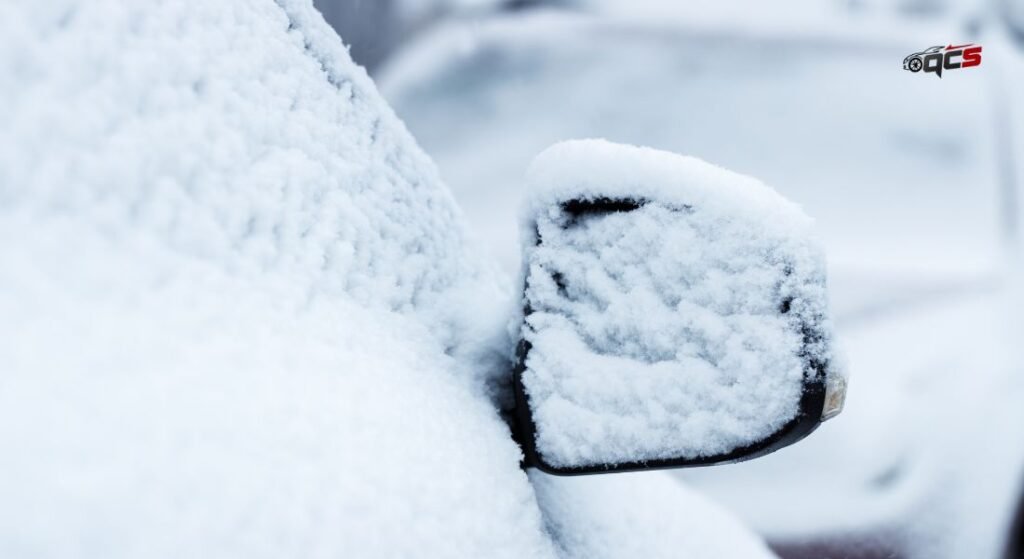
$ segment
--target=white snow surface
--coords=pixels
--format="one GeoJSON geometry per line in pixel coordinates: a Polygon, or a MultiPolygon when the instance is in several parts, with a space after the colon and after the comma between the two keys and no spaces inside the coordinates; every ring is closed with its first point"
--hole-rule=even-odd
{"type": "MultiPolygon", "coordinates": [[[[0,449],[0,557],[548,557],[576,549],[546,528],[574,510],[540,511],[535,490],[519,467],[520,453],[491,401],[491,379],[504,368],[508,292],[468,242],[462,218],[434,168],[308,0],[142,2],[56,0],[0,4],[0,449]]],[[[708,508],[657,475],[604,490],[592,498],[623,511],[621,519],[581,514],[573,519],[595,535],[620,522],[650,556],[712,556],[706,534],[679,529],[667,534],[642,519],[652,511],[682,527],[708,508]]],[[[718,544],[746,557],[769,556],[767,549],[724,512],[716,520],[718,544]]]]}
{"type": "Polygon", "coordinates": [[[326,24],[307,2],[89,2],[6,3],[0,11],[0,107],[0,421],[0,556],[544,556],[552,553],[531,488],[518,466],[519,452],[484,393],[489,343],[474,336],[502,337],[504,292],[468,247],[461,218],[437,173],[326,24]]]}
{"type": "Polygon", "coordinates": [[[641,472],[588,476],[556,477],[532,470],[530,477],[547,520],[546,526],[557,545],[559,555],[568,559],[644,558],[706,557],[711,558],[748,558],[768,555],[761,543],[735,530],[730,512],[680,484],[666,472],[641,472]],[[663,502],[667,497],[680,500],[687,509],[701,511],[684,517],[677,514],[666,514],[664,507],[647,505],[663,502]]]}
{"type": "Polygon", "coordinates": [[[559,143],[539,155],[530,168],[524,244],[528,314],[522,334],[531,344],[523,377],[536,425],[538,449],[548,463],[562,467],[722,454],[767,438],[797,415],[805,372],[815,363],[832,363],[822,252],[809,233],[811,221],[794,205],[760,182],[689,157],[594,139],[559,143]],[[561,209],[563,201],[599,199],[636,201],[641,207],[592,217],[570,215],[561,209]],[[805,331],[822,332],[822,338],[804,347],[805,331]],[[789,311],[779,312],[786,300],[789,311]]]}

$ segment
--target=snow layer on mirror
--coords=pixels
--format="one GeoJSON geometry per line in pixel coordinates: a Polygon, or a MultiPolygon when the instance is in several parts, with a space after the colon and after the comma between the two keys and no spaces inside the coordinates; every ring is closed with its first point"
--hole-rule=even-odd
{"type": "Polygon", "coordinates": [[[538,156],[530,170],[524,226],[527,313],[522,334],[531,345],[523,377],[535,424],[538,449],[548,464],[564,467],[718,455],[764,440],[797,415],[805,371],[831,363],[823,255],[809,234],[811,220],[797,207],[760,182],[694,159],[649,149],[589,140],[559,143],[538,156]],[[620,207],[615,211],[566,211],[566,201],[631,200],[636,209],[620,207]]]}

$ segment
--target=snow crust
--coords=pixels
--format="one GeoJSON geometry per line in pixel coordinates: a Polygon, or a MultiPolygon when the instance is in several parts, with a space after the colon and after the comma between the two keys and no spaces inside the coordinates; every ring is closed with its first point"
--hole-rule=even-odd
{"type": "Polygon", "coordinates": [[[524,216],[527,315],[522,334],[531,345],[523,378],[536,424],[538,448],[547,462],[557,466],[576,466],[721,454],[766,438],[796,416],[806,370],[832,361],[822,252],[809,234],[810,220],[795,206],[759,182],[693,159],[661,151],[595,140],[558,143],[538,156],[528,172],[529,200],[524,216]],[[638,209],[577,217],[562,209],[565,201],[602,199],[635,201],[638,209]],[[807,331],[824,334],[805,345],[807,331]]]}

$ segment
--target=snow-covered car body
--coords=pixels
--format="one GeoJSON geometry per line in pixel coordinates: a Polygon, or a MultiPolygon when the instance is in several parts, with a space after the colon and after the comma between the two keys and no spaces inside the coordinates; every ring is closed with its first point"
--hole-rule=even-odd
{"type": "Polygon", "coordinates": [[[830,284],[839,335],[844,339],[853,379],[845,414],[797,447],[747,464],[679,473],[680,477],[723,499],[783,550],[810,556],[841,554],[864,544],[871,553],[934,557],[996,557],[1005,541],[1024,466],[1020,405],[1024,381],[1014,339],[1022,333],[1016,317],[1021,301],[1005,271],[998,222],[1005,203],[1000,196],[1002,148],[994,124],[1000,117],[985,81],[956,80],[939,89],[891,68],[924,40],[907,30],[836,29],[832,37],[817,31],[688,26],[669,22],[618,21],[545,12],[444,26],[412,43],[386,67],[380,81],[383,92],[435,160],[474,224],[491,240],[491,248],[510,270],[518,266],[517,242],[506,232],[520,191],[522,164],[546,144],[565,137],[600,137],[691,154],[762,179],[813,214],[828,252],[830,284]],[[811,547],[789,548],[790,542],[809,542],[811,547]]]}
{"type": "Polygon", "coordinates": [[[769,557],[764,544],[724,511],[661,475],[558,479],[520,469],[520,454],[494,402],[493,386],[508,372],[507,312],[516,296],[475,247],[460,211],[431,163],[309,1],[67,2],[8,3],[0,7],[0,440],[0,555],[7,557],[678,557],[769,557]]]}

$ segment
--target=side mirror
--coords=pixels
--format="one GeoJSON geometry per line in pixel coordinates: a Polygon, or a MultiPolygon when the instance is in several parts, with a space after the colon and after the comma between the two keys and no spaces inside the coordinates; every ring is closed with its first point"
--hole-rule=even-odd
{"type": "Polygon", "coordinates": [[[755,458],[796,442],[842,409],[846,379],[836,370],[827,304],[823,253],[808,235],[811,222],[800,209],[761,183],[692,158],[597,140],[558,143],[537,157],[529,172],[530,197],[524,214],[524,311],[514,382],[517,426],[527,465],[555,474],[578,474],[719,464],[755,458]]]}

